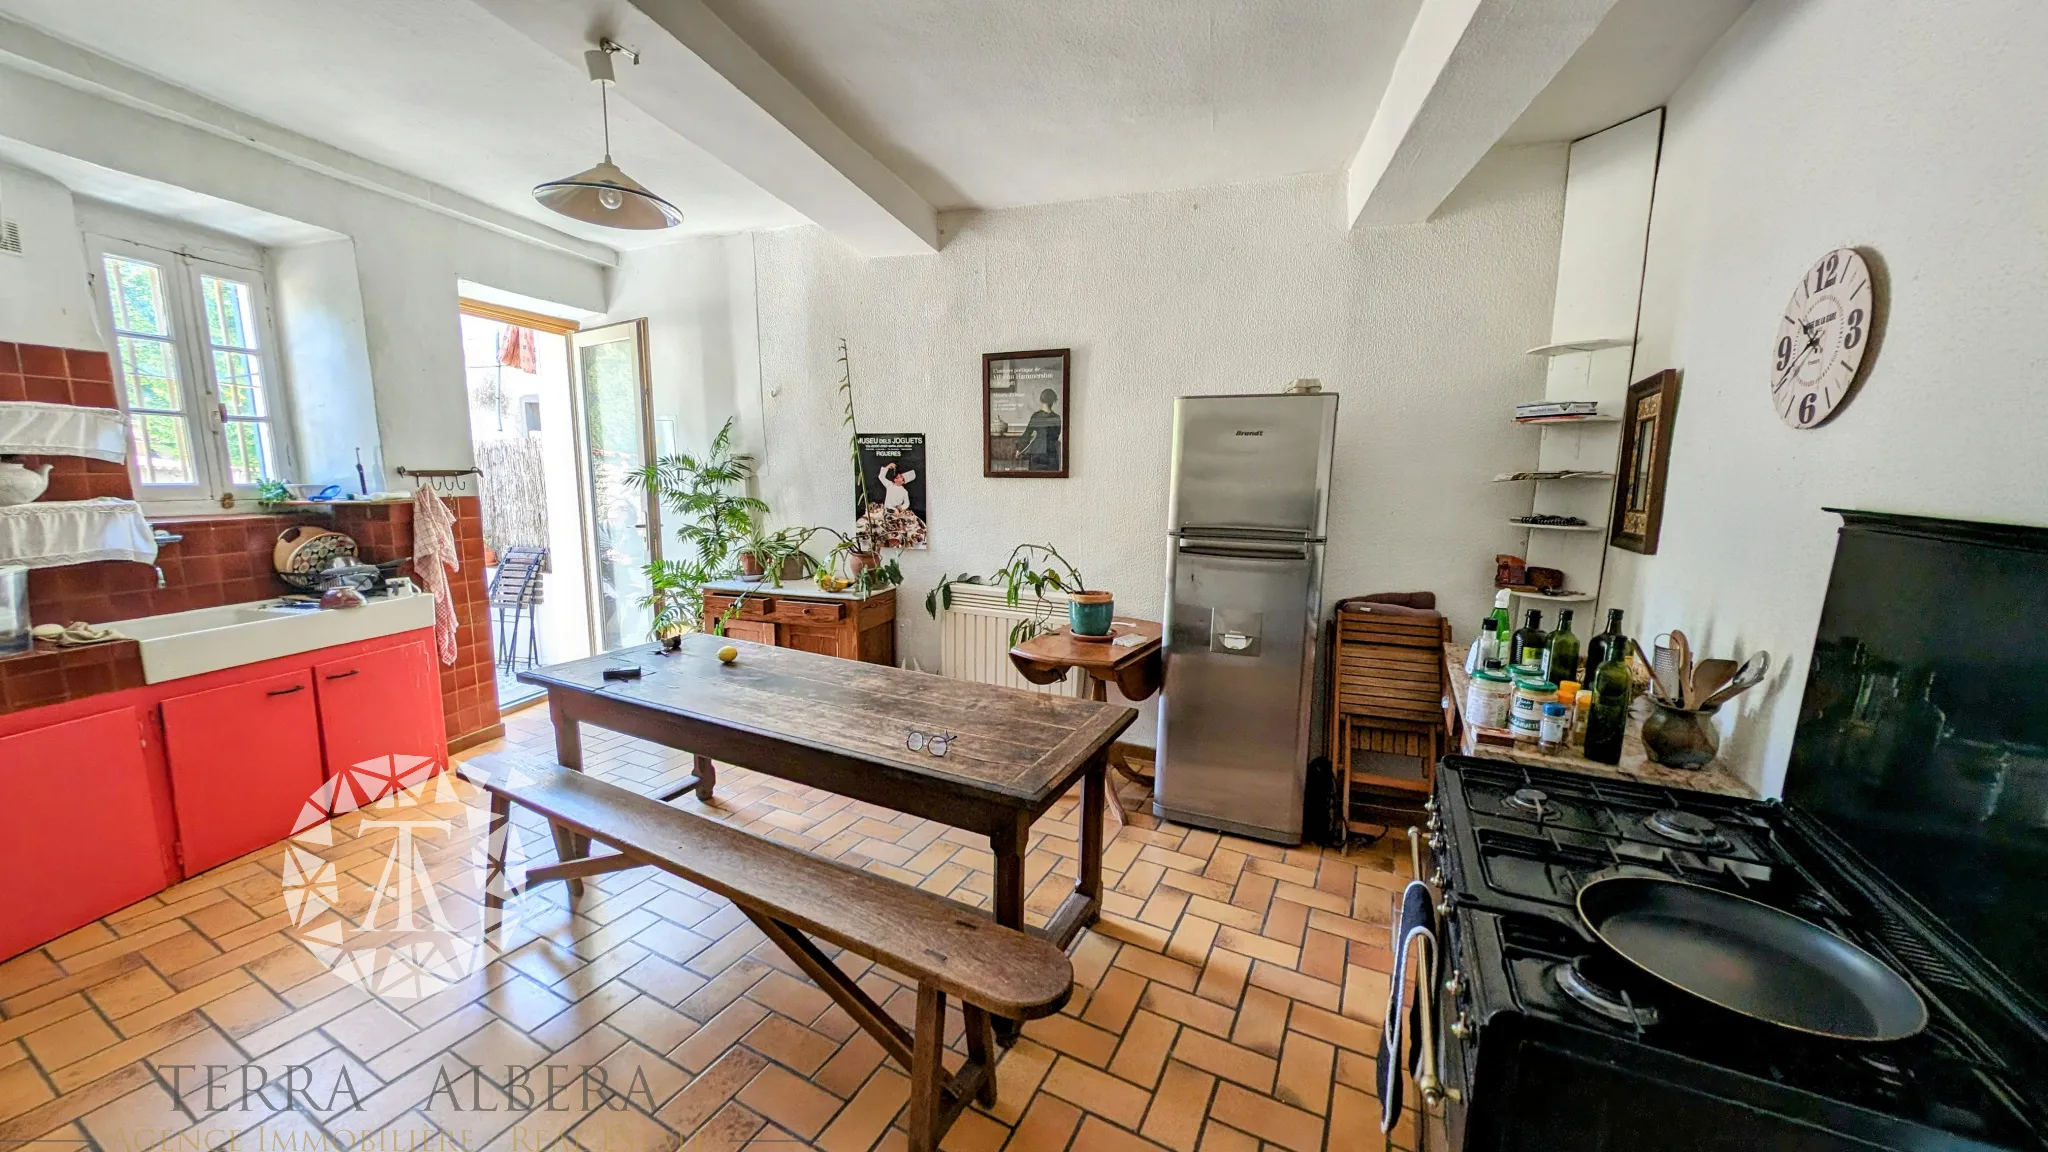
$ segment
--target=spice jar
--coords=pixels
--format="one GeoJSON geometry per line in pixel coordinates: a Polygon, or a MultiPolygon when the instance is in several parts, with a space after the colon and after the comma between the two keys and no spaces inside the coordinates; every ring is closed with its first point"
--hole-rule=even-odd
{"type": "Polygon", "coordinates": [[[1551,753],[1559,751],[1568,740],[1569,711],[1564,704],[1552,702],[1543,705],[1539,731],[1539,747],[1542,752],[1551,753]]]}
{"type": "Polygon", "coordinates": [[[1543,704],[1558,700],[1558,684],[1536,677],[1516,677],[1513,682],[1510,725],[1518,739],[1535,740],[1539,738],[1543,704]]]}
{"type": "Polygon", "coordinates": [[[1466,694],[1464,717],[1466,723],[1475,728],[1507,728],[1509,720],[1509,710],[1512,685],[1509,677],[1501,671],[1497,661],[1489,661],[1487,666],[1474,673],[1466,694]]]}

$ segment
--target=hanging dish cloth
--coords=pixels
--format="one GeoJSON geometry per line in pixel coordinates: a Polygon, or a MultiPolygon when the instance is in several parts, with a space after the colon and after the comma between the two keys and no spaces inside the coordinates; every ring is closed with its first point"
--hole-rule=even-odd
{"type": "Polygon", "coordinates": [[[517,326],[508,328],[501,339],[498,351],[498,365],[511,368],[530,374],[536,374],[538,366],[537,350],[534,332],[529,329],[517,326]]]}
{"type": "Polygon", "coordinates": [[[440,662],[450,666],[456,662],[458,625],[453,596],[447,573],[459,570],[460,562],[454,532],[454,516],[443,500],[427,486],[422,485],[415,492],[413,563],[416,575],[435,600],[435,635],[440,662]]]}

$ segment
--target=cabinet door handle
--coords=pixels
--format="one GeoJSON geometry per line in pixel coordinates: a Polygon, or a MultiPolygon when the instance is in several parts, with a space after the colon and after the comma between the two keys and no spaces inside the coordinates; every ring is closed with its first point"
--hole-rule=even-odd
{"type": "Polygon", "coordinates": [[[300,684],[295,684],[288,687],[268,691],[266,695],[272,697],[280,697],[296,693],[304,690],[306,685],[300,684]]]}
{"type": "Polygon", "coordinates": [[[324,678],[330,681],[342,679],[354,676],[359,674],[360,669],[352,669],[348,671],[328,675],[324,678]]]}

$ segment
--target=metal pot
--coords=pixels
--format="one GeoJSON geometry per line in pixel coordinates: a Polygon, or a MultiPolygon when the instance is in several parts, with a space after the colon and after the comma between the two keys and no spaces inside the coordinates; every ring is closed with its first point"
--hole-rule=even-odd
{"type": "Polygon", "coordinates": [[[1716,708],[1690,710],[1671,708],[1653,698],[1649,714],[1642,723],[1641,736],[1648,758],[1661,765],[1682,770],[1697,770],[1712,762],[1718,753],[1719,733],[1712,719],[1716,708]]]}

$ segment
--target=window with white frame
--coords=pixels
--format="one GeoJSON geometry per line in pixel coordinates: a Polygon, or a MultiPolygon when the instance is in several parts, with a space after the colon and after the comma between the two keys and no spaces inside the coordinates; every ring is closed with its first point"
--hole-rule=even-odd
{"type": "Polygon", "coordinates": [[[113,348],[118,393],[129,423],[132,471],[138,498],[154,511],[194,511],[253,502],[259,482],[283,479],[288,469],[289,438],[260,261],[252,257],[243,265],[125,239],[93,236],[95,274],[113,348]]]}

